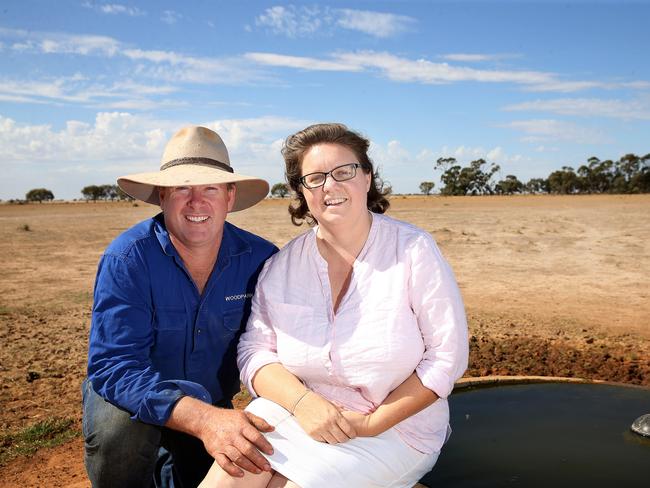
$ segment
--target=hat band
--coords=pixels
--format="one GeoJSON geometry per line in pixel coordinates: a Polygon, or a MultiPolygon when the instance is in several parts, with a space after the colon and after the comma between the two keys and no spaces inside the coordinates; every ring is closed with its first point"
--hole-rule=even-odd
{"type": "Polygon", "coordinates": [[[166,163],[160,167],[161,172],[162,171],[174,166],[190,164],[188,165],[196,165],[209,166],[216,167],[225,171],[232,173],[234,172],[233,168],[227,164],[221,162],[210,158],[200,157],[186,157],[172,160],[166,163]]]}

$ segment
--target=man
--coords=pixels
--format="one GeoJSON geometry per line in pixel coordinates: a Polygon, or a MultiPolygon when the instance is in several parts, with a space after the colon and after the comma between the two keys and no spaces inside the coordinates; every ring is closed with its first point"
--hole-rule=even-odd
{"type": "Polygon", "coordinates": [[[233,172],[225,144],[215,132],[203,127],[182,128],[166,145],[159,172],[130,175],[117,179],[121,189],[136,199],[161,206],[162,213],[125,231],[107,248],[100,261],[95,286],[88,359],[88,377],[83,386],[85,454],[86,469],[94,487],[140,487],[157,486],[196,487],[215,459],[230,475],[243,476],[243,469],[257,473],[271,468],[259,451],[273,452],[261,433],[273,430],[262,418],[232,409],[231,398],[239,389],[235,347],[249,310],[257,276],[265,260],[278,249],[272,244],[225,221],[228,212],[249,208],[268,194],[268,182],[233,172]]]}

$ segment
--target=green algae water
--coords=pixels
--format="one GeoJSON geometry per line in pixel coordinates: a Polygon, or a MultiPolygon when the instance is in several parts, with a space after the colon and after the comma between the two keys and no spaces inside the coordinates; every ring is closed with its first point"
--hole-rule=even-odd
{"type": "Polygon", "coordinates": [[[426,475],[421,482],[430,487],[581,487],[650,487],[650,439],[631,432],[630,425],[641,415],[650,413],[650,389],[614,385],[562,383],[542,383],[468,388],[452,395],[449,399],[453,432],[432,472],[426,475]]]}

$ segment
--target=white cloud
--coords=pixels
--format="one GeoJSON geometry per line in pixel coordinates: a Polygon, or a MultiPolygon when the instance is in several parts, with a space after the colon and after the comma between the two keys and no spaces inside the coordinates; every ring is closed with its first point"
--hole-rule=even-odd
{"type": "Polygon", "coordinates": [[[425,148],[416,153],[404,146],[400,140],[391,140],[384,144],[371,140],[369,155],[374,163],[376,169],[385,183],[391,185],[395,192],[402,192],[414,190],[422,179],[430,179],[433,174],[433,165],[435,161],[431,149],[425,148]]]}
{"type": "Polygon", "coordinates": [[[450,146],[443,146],[437,149],[426,147],[415,150],[405,147],[399,140],[392,140],[385,144],[379,144],[373,141],[371,144],[369,153],[384,180],[390,183],[396,192],[405,192],[416,191],[420,182],[424,180],[438,181],[441,171],[434,169],[437,159],[443,157],[454,157],[460,165],[466,165],[471,161],[478,159],[484,159],[489,163],[495,163],[500,166],[502,172],[511,172],[522,162],[530,163],[531,159],[520,154],[510,154],[499,146],[488,148],[468,145],[450,146]]]}
{"type": "Polygon", "coordinates": [[[644,90],[650,88],[650,82],[643,81],[621,82],[623,81],[611,82],[581,80],[572,81],[555,79],[548,82],[537,84],[532,84],[524,89],[527,91],[536,92],[560,92],[567,93],[591,89],[613,90],[618,89],[625,89],[644,90]]]}
{"type": "Polygon", "coordinates": [[[485,159],[489,161],[497,161],[502,160],[505,156],[505,154],[503,150],[500,146],[498,146],[487,152],[485,159]]]}
{"type": "Polygon", "coordinates": [[[556,73],[519,70],[478,69],[430,61],[426,59],[409,59],[384,52],[370,51],[337,52],[325,60],[309,57],[291,56],[269,53],[248,53],[243,57],[265,65],[320,71],[327,70],[358,71],[375,70],[381,75],[393,81],[409,83],[438,84],[465,82],[494,83],[511,83],[519,85],[529,91],[556,91],[567,92],[594,88],[609,89],[630,87],[642,88],[646,85],[644,81],[610,83],[591,81],[561,81],[556,73]]]}
{"type": "Polygon", "coordinates": [[[339,16],[335,23],[341,27],[362,32],[369,35],[381,38],[386,38],[395,36],[411,29],[418,22],[414,18],[402,15],[361,10],[345,9],[338,9],[335,11],[339,16]]]}
{"type": "Polygon", "coordinates": [[[67,122],[65,128],[57,131],[49,125],[34,125],[18,124],[14,120],[0,116],[0,147],[5,161],[11,161],[29,163],[39,161],[48,161],[54,163],[64,161],[68,164],[75,161],[98,162],[154,158],[161,153],[165,138],[161,131],[159,123],[145,118],[122,112],[98,113],[93,124],[71,120],[67,122]]]}
{"type": "Polygon", "coordinates": [[[172,108],[187,107],[191,105],[187,102],[167,99],[161,100],[155,100],[139,98],[128,99],[128,98],[112,102],[92,104],[90,106],[92,107],[113,110],[147,111],[160,110],[164,108],[172,108]]]}
{"type": "Polygon", "coordinates": [[[139,66],[136,70],[136,74],[164,80],[171,83],[178,83],[182,82],[213,85],[224,84],[230,85],[264,81],[275,82],[270,76],[250,66],[245,58],[206,58],[196,57],[170,51],[145,51],[137,49],[124,50],[125,56],[133,60],[149,61],[153,66],[147,65],[139,66]]]}
{"type": "Polygon", "coordinates": [[[28,51],[35,50],[36,46],[34,42],[29,41],[27,42],[16,42],[12,43],[11,48],[12,50],[17,51],[28,51]]]}
{"type": "MultiPolygon", "coordinates": [[[[154,119],[126,112],[99,112],[91,123],[69,120],[58,130],[47,124],[37,125],[21,124],[9,118],[0,116],[0,151],[4,155],[0,167],[4,170],[11,167],[17,179],[13,183],[0,181],[0,198],[10,198],[21,196],[38,182],[49,185],[59,199],[78,197],[79,190],[83,185],[109,183],[122,174],[154,170],[169,136],[188,122],[154,119]]],[[[314,122],[270,115],[258,118],[191,121],[211,128],[219,133],[227,145],[234,168],[241,173],[261,176],[271,182],[282,181],[284,168],[280,150],[285,136],[314,122]]],[[[382,175],[398,191],[413,191],[422,179],[433,179],[435,159],[442,156],[455,156],[461,165],[478,158],[485,158],[500,164],[520,160],[521,156],[508,155],[500,146],[485,149],[471,146],[444,147],[439,149],[421,148],[415,151],[406,147],[397,139],[383,144],[372,143],[370,153],[382,175]]]]}
{"type": "Polygon", "coordinates": [[[164,10],[160,18],[161,21],[169,25],[172,25],[176,23],[184,17],[179,13],[172,10],[164,10]]]}
{"type": "Polygon", "coordinates": [[[131,7],[119,4],[105,4],[98,7],[103,13],[112,14],[125,14],[131,16],[140,16],[146,13],[136,7],[131,7]]]}
{"type": "Polygon", "coordinates": [[[366,69],[374,69],[393,81],[433,84],[468,81],[528,84],[541,84],[553,81],[553,75],[549,73],[530,71],[480,70],[467,67],[452,66],[447,63],[437,63],[422,59],[413,60],[396,56],[386,52],[364,51],[338,53],[332,56],[332,60],[325,61],[314,58],[280,55],[269,53],[250,53],[245,55],[247,58],[263,64],[314,70],[333,69],[351,71],[358,71],[366,69]]]}
{"type": "Polygon", "coordinates": [[[648,81],[634,81],[632,82],[624,82],[618,83],[617,87],[624,88],[633,89],[637,89],[641,90],[650,89],[650,82],[648,81]]]}
{"type": "Polygon", "coordinates": [[[557,147],[551,146],[540,145],[535,148],[536,153],[537,152],[558,152],[561,150],[557,147]]]}
{"type": "Polygon", "coordinates": [[[444,145],[438,152],[432,160],[436,160],[440,157],[453,157],[461,164],[465,164],[473,160],[480,159],[485,159],[487,162],[500,164],[507,163],[514,163],[522,161],[525,157],[520,154],[509,154],[500,146],[496,146],[492,148],[485,148],[481,146],[471,146],[463,145],[452,147],[444,145]]]}
{"type": "Polygon", "coordinates": [[[603,89],[615,88],[615,85],[594,81],[577,80],[575,81],[564,81],[557,79],[550,79],[542,83],[532,83],[528,86],[524,88],[526,91],[537,92],[558,92],[567,93],[598,88],[603,89]]]}
{"type": "Polygon", "coordinates": [[[202,121],[174,121],[147,117],[126,112],[99,112],[92,123],[68,120],[62,128],[56,129],[47,124],[36,125],[22,124],[0,115],[0,151],[3,155],[0,170],[12,169],[22,186],[17,188],[15,181],[0,180],[0,199],[13,198],[21,196],[38,181],[53,181],[51,189],[58,198],[77,198],[80,187],[89,184],[100,184],[113,181],[122,174],[156,170],[160,156],[169,137],[182,126],[192,123],[212,128],[220,134],[227,145],[234,168],[238,171],[263,177],[272,182],[282,180],[283,164],[280,149],[286,135],[308,126],[312,121],[273,116],[244,119],[222,119],[202,121]]]}
{"type": "MultiPolygon", "coordinates": [[[[76,35],[61,33],[31,32],[12,29],[0,28],[0,37],[8,37],[13,41],[10,48],[23,52],[31,51],[49,54],[71,54],[115,58],[125,58],[137,64],[130,67],[130,73],[134,76],[164,80],[175,85],[182,82],[202,84],[238,84],[256,82],[278,83],[277,79],[255,65],[321,71],[370,72],[396,82],[428,84],[444,84],[465,82],[514,84],[528,91],[559,91],[563,92],[597,88],[604,89],[626,88],[639,89],[650,87],[650,83],[643,81],[624,81],[610,82],[588,81],[565,81],[557,73],[537,71],[492,69],[480,69],[424,59],[412,59],[385,52],[371,51],[337,52],[325,58],[286,55],[273,53],[251,52],[227,58],[199,57],[173,51],[145,50],[127,45],[111,37],[76,35]]],[[[631,111],[630,118],[646,118],[647,107],[640,111],[631,111]]],[[[615,106],[609,112],[614,113],[615,106]]]]}
{"type": "Polygon", "coordinates": [[[12,95],[0,92],[0,101],[3,101],[15,103],[48,103],[45,101],[41,100],[20,95],[12,95]]]}
{"type": "Polygon", "coordinates": [[[449,61],[468,62],[475,62],[498,61],[507,58],[519,57],[517,55],[509,54],[479,54],[457,53],[442,55],[441,58],[449,61]]]}
{"type": "Polygon", "coordinates": [[[283,35],[291,38],[310,37],[320,33],[326,35],[331,35],[336,27],[344,29],[357,31],[374,37],[385,38],[397,35],[408,30],[416,23],[416,19],[407,16],[371,11],[351,9],[331,9],[327,7],[321,8],[317,6],[297,6],[289,4],[285,6],[278,5],[268,8],[254,20],[257,27],[265,27],[275,34],[283,35]]]}
{"type": "Polygon", "coordinates": [[[537,100],[510,105],[503,108],[507,111],[541,111],[567,115],[573,115],[587,117],[607,117],[626,120],[650,120],[650,98],[639,98],[635,100],[603,99],[589,98],[563,98],[561,99],[537,100]]]}
{"type": "Polygon", "coordinates": [[[252,52],[244,54],[244,58],[260,64],[279,67],[283,67],[307,70],[330,71],[361,71],[363,67],[349,62],[339,61],[322,60],[315,58],[295,56],[291,56],[269,53],[252,52]]]}
{"type": "Polygon", "coordinates": [[[86,1],[82,3],[83,7],[91,9],[101,13],[119,15],[119,14],[131,16],[133,17],[146,15],[146,12],[136,7],[128,6],[122,4],[110,3],[106,4],[96,3],[86,1]]]}
{"type": "Polygon", "coordinates": [[[113,56],[117,54],[121,43],[113,38],[107,36],[85,35],[78,35],[63,33],[31,32],[13,29],[0,28],[0,36],[13,39],[20,40],[12,43],[11,48],[17,51],[33,51],[48,54],[68,54],[113,56]]]}
{"type": "Polygon", "coordinates": [[[390,140],[385,146],[372,142],[369,150],[369,154],[377,166],[381,168],[399,166],[411,163],[416,159],[407,148],[402,145],[400,141],[394,140],[390,140]]]}
{"type": "MultiPolygon", "coordinates": [[[[58,104],[63,103],[77,103],[92,107],[102,107],[106,109],[138,109],[142,110],[164,106],[170,106],[171,102],[157,99],[161,96],[168,95],[175,92],[177,88],[167,85],[147,85],[128,80],[123,80],[110,85],[102,85],[88,81],[82,76],[78,74],[68,77],[55,78],[40,81],[10,80],[0,78],[0,99],[17,102],[58,104]]],[[[178,106],[178,102],[173,102],[174,106],[178,106]]]]}
{"type": "Polygon", "coordinates": [[[110,56],[114,56],[118,51],[119,43],[115,40],[109,37],[103,36],[95,36],[85,35],[81,36],[69,35],[55,35],[50,38],[42,39],[38,46],[43,53],[55,54],[76,54],[85,55],[100,54],[110,56]]]}
{"type": "Polygon", "coordinates": [[[316,58],[289,56],[267,53],[249,53],[244,56],[261,64],[312,70],[333,70],[360,71],[366,69],[375,69],[388,78],[395,81],[434,84],[468,81],[531,84],[540,84],[553,81],[553,75],[548,73],[529,71],[479,70],[473,68],[454,66],[444,63],[437,63],[422,59],[413,60],[396,56],[385,52],[365,51],[338,53],[332,56],[333,60],[320,60],[316,58]]]}
{"type": "Polygon", "coordinates": [[[537,143],[549,141],[560,141],[571,142],[581,144],[600,144],[612,142],[610,138],[600,130],[584,127],[568,122],[549,119],[535,119],[529,120],[514,121],[500,126],[514,129],[527,135],[521,139],[524,142],[537,143]]]}
{"type": "Polygon", "coordinates": [[[232,161],[238,161],[240,166],[248,167],[255,166],[261,166],[270,161],[277,161],[279,165],[282,161],[280,150],[285,137],[289,134],[302,129],[311,123],[312,121],[273,116],[264,116],[259,118],[239,119],[223,119],[205,122],[205,126],[219,133],[226,144],[232,161]]]}
{"type": "Polygon", "coordinates": [[[0,28],[0,35],[20,39],[11,47],[15,50],[39,52],[49,54],[74,54],[87,56],[118,57],[142,63],[131,70],[132,75],[146,76],[164,80],[173,83],[186,82],[206,84],[235,84],[256,81],[269,80],[269,77],[250,67],[250,63],[244,58],[216,58],[198,57],[172,51],[146,50],[129,47],[114,38],[103,36],[91,36],[38,32],[30,33],[22,31],[0,28]]]}
{"type": "Polygon", "coordinates": [[[305,37],[315,34],[323,25],[323,17],[327,21],[327,12],[321,11],[319,7],[297,7],[293,5],[275,6],[266,9],[263,14],[259,15],[255,20],[256,25],[262,27],[267,27],[275,34],[279,34],[284,35],[290,38],[305,37]]]}
{"type": "Polygon", "coordinates": [[[384,146],[372,142],[369,153],[375,162],[385,167],[400,167],[426,164],[432,168],[439,157],[454,157],[461,164],[465,164],[471,160],[484,159],[489,162],[502,163],[514,163],[525,159],[521,154],[508,154],[500,145],[487,149],[481,146],[460,145],[455,147],[443,146],[436,150],[429,148],[423,148],[415,152],[405,148],[398,140],[391,140],[384,146]]]}
{"type": "Polygon", "coordinates": [[[167,63],[174,65],[197,66],[205,62],[197,58],[185,55],[171,51],[150,50],[132,49],[126,49],[121,53],[128,58],[134,60],[145,60],[154,63],[167,63]]]}
{"type": "Polygon", "coordinates": [[[72,89],[76,80],[72,77],[64,77],[43,81],[7,80],[0,79],[0,96],[9,97],[21,97],[26,101],[37,103],[68,102],[84,102],[89,100],[89,97],[73,93],[72,89]]]}
{"type": "Polygon", "coordinates": [[[10,29],[0,28],[0,36],[8,37],[16,41],[12,44],[12,49],[23,52],[35,52],[49,54],[72,54],[113,58],[125,58],[139,64],[131,68],[130,74],[164,80],[176,84],[182,82],[206,84],[238,84],[264,80],[269,81],[270,77],[251,67],[249,61],[244,58],[202,58],[172,51],[146,50],[130,47],[111,37],[99,36],[74,35],[62,33],[32,32],[10,29]]]}
{"type": "Polygon", "coordinates": [[[481,70],[467,67],[453,66],[446,63],[437,63],[422,59],[413,60],[399,57],[385,52],[359,51],[359,52],[338,54],[338,58],[351,64],[364,66],[373,69],[377,69],[385,76],[395,81],[410,82],[416,82],[428,84],[446,83],[466,81],[512,83],[542,83],[552,80],[552,75],[548,73],[531,71],[481,70]]]}

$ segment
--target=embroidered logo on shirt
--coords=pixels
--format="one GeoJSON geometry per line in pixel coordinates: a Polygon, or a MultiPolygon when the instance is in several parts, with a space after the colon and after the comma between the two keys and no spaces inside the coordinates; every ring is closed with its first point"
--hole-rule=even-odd
{"type": "Polygon", "coordinates": [[[233,295],[225,297],[225,301],[235,301],[242,300],[253,297],[253,293],[245,293],[243,294],[233,295]]]}

